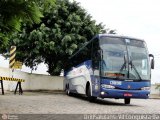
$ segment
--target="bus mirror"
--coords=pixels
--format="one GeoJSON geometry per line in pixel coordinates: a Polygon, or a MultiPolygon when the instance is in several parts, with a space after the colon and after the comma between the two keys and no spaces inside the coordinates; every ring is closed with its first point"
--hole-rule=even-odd
{"type": "Polygon", "coordinates": [[[154,69],[154,55],[153,54],[149,54],[149,57],[152,57],[151,62],[151,69],[154,69]]]}
{"type": "Polygon", "coordinates": [[[151,69],[154,69],[154,60],[152,58],[151,63],[151,69]]]}

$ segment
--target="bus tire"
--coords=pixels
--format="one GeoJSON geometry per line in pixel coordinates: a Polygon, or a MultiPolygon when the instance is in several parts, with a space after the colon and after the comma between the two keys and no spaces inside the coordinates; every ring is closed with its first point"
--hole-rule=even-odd
{"type": "Polygon", "coordinates": [[[87,89],[87,97],[90,102],[94,102],[97,98],[98,97],[91,96],[91,91],[90,84],[87,89]]]}
{"type": "Polygon", "coordinates": [[[70,96],[71,94],[69,88],[69,84],[67,85],[66,86],[65,90],[66,94],[70,96]]]}
{"type": "Polygon", "coordinates": [[[125,98],[124,101],[125,104],[130,104],[130,98],[125,98]]]}

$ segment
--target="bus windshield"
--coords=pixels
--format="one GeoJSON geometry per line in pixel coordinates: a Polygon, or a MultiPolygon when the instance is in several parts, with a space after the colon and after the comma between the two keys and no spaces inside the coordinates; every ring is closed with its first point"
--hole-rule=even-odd
{"type": "Polygon", "coordinates": [[[148,53],[146,46],[144,41],[133,39],[124,38],[116,37],[101,36],[100,39],[100,46],[103,51],[103,58],[101,61],[101,73],[102,77],[106,77],[111,78],[118,79],[141,80],[149,80],[150,78],[149,60],[148,53]]]}

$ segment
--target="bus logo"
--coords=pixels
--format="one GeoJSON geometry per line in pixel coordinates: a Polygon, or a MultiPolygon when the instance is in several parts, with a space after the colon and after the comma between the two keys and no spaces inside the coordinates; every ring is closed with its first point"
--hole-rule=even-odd
{"type": "Polygon", "coordinates": [[[120,81],[110,81],[110,85],[122,85],[122,82],[120,81]]]}

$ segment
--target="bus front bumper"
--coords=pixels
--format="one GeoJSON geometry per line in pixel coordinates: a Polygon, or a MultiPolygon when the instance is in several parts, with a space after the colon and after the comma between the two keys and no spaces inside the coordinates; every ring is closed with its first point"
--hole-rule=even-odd
{"type": "Polygon", "coordinates": [[[149,98],[150,91],[144,90],[126,90],[112,89],[102,89],[100,93],[100,97],[103,98],[134,98],[145,99],[149,98]]]}

